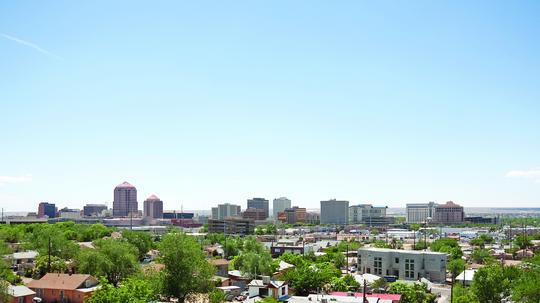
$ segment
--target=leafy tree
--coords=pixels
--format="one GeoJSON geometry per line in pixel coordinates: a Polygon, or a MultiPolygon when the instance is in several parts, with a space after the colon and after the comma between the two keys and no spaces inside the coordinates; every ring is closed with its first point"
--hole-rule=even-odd
{"type": "Polygon", "coordinates": [[[258,274],[259,275],[270,275],[274,272],[275,268],[273,268],[272,258],[269,252],[265,251],[260,253],[251,252],[245,253],[240,255],[236,261],[237,266],[239,266],[240,271],[245,274],[252,279],[256,278],[258,274]]]}
{"type": "Polygon", "coordinates": [[[471,287],[472,292],[479,302],[484,303],[500,302],[501,296],[509,296],[511,287],[520,271],[516,268],[511,266],[505,266],[504,268],[499,264],[493,264],[482,268],[481,268],[475,273],[471,287]]]}
{"type": "Polygon", "coordinates": [[[122,236],[125,240],[136,248],[138,252],[138,260],[142,260],[148,252],[154,247],[154,243],[152,238],[150,234],[143,232],[126,230],[122,232],[122,236]]]}
{"type": "Polygon", "coordinates": [[[454,260],[450,260],[447,265],[447,269],[451,274],[454,278],[455,277],[465,270],[466,263],[464,260],[460,259],[452,259],[454,260]]]}
{"type": "Polygon", "coordinates": [[[225,302],[226,298],[225,294],[223,291],[216,289],[214,290],[208,294],[209,302],[212,303],[220,303],[225,302]]]}
{"type": "Polygon", "coordinates": [[[348,286],[344,280],[340,278],[336,277],[333,277],[330,282],[330,286],[333,291],[339,291],[343,292],[344,291],[349,291],[348,286]]]}
{"type": "Polygon", "coordinates": [[[439,252],[443,249],[448,249],[446,248],[442,248],[446,246],[453,248],[457,248],[459,247],[459,243],[455,239],[449,238],[441,238],[432,242],[430,246],[431,251],[439,252]]]}
{"type": "Polygon", "coordinates": [[[139,269],[139,265],[137,261],[137,249],[130,244],[121,240],[111,239],[103,239],[95,242],[96,249],[82,249],[77,258],[77,264],[80,272],[97,276],[105,276],[109,282],[116,286],[125,278],[136,273],[139,269]]]}
{"type": "Polygon", "coordinates": [[[96,290],[91,297],[85,300],[86,303],[118,303],[122,302],[141,303],[146,303],[157,299],[157,294],[151,283],[147,280],[134,278],[125,279],[118,288],[106,280],[102,280],[100,284],[102,286],[96,290]]]}
{"type": "Polygon", "coordinates": [[[402,294],[401,303],[431,303],[435,302],[436,296],[428,291],[426,283],[419,283],[407,284],[403,282],[399,282],[390,283],[389,293],[398,294],[402,294]]]}
{"type": "Polygon", "coordinates": [[[417,241],[414,247],[414,250],[423,250],[428,248],[428,243],[424,240],[421,240],[417,241]]]}
{"type": "Polygon", "coordinates": [[[469,243],[474,246],[477,246],[481,248],[484,248],[486,244],[491,244],[494,242],[494,238],[491,235],[487,234],[482,234],[476,238],[471,240],[469,243]]]}
{"type": "Polygon", "coordinates": [[[278,303],[280,302],[276,299],[272,297],[266,297],[261,300],[257,302],[266,303],[278,303]]]}
{"type": "Polygon", "coordinates": [[[520,248],[520,249],[524,249],[532,246],[531,237],[529,237],[525,235],[519,235],[514,238],[514,245],[520,248]]]}
{"type": "Polygon", "coordinates": [[[377,289],[382,289],[386,290],[388,286],[388,282],[384,278],[380,278],[376,280],[369,284],[369,287],[374,290],[377,289]]]}
{"type": "Polygon", "coordinates": [[[479,303],[479,302],[474,295],[470,289],[471,288],[467,288],[463,287],[460,283],[454,283],[453,290],[453,302],[456,303],[479,303]]]}
{"type": "Polygon", "coordinates": [[[512,291],[512,298],[517,302],[531,303],[535,303],[540,302],[540,268],[534,267],[524,271],[521,276],[516,283],[513,284],[512,291]]]}
{"type": "Polygon", "coordinates": [[[187,296],[193,293],[207,291],[211,285],[211,278],[214,274],[214,269],[212,265],[207,262],[204,255],[200,249],[199,245],[195,239],[182,233],[174,232],[164,236],[159,246],[161,254],[161,260],[165,266],[163,273],[163,294],[167,296],[177,298],[180,302],[184,302],[187,296]]]}
{"type": "Polygon", "coordinates": [[[49,272],[58,273],[64,273],[68,270],[65,260],[60,258],[56,256],[51,256],[51,266],[49,271],[48,267],[49,263],[49,259],[47,255],[40,255],[36,260],[34,271],[34,278],[38,279],[45,275],[45,274],[49,272]]]}
{"type": "Polygon", "coordinates": [[[376,240],[375,242],[374,240],[373,246],[377,248],[390,248],[390,245],[384,241],[382,240],[376,240]]]}
{"type": "Polygon", "coordinates": [[[485,264],[490,262],[494,260],[495,259],[491,256],[490,252],[484,249],[474,249],[472,253],[471,252],[471,257],[474,262],[481,264],[485,264]]]}
{"type": "Polygon", "coordinates": [[[335,268],[333,264],[327,262],[325,263],[317,263],[309,265],[303,265],[296,267],[293,271],[288,271],[285,275],[285,280],[289,281],[296,294],[301,295],[306,295],[323,287],[331,282],[333,277],[341,277],[341,272],[335,268]]]}
{"type": "Polygon", "coordinates": [[[33,232],[25,234],[24,245],[25,248],[30,249],[37,250],[40,255],[48,255],[49,249],[51,254],[51,255],[59,257],[63,259],[68,260],[72,258],[77,254],[79,247],[74,241],[69,240],[66,236],[62,227],[63,225],[56,225],[44,225],[37,227],[33,227],[33,232]]]}
{"type": "Polygon", "coordinates": [[[288,252],[286,252],[279,257],[280,260],[298,267],[299,266],[305,265],[307,263],[311,263],[309,260],[300,254],[295,254],[288,252]]]}

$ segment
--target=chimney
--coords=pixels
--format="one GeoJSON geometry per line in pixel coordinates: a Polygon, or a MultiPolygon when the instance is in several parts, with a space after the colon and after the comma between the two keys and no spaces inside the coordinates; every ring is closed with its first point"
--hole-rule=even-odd
{"type": "Polygon", "coordinates": [[[268,276],[262,276],[262,280],[264,285],[268,285],[270,282],[270,277],[268,276]]]}

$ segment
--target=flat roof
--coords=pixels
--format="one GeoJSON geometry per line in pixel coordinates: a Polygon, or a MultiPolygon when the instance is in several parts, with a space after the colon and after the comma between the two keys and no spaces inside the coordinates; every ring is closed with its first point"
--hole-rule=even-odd
{"type": "Polygon", "coordinates": [[[361,251],[383,252],[389,252],[407,254],[415,254],[419,255],[423,254],[440,255],[448,255],[445,253],[438,252],[419,250],[406,250],[396,249],[382,248],[366,247],[362,247],[358,249],[359,253],[361,251]]]}

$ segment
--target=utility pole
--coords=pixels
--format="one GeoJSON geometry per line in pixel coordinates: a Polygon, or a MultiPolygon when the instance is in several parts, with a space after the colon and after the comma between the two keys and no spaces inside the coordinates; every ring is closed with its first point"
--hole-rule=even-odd
{"type": "Polygon", "coordinates": [[[363,285],[363,303],[369,303],[369,301],[368,301],[366,293],[367,293],[367,283],[365,279],[364,278],[363,285]]]}
{"type": "Polygon", "coordinates": [[[49,234],[48,241],[48,261],[47,272],[50,273],[51,269],[51,238],[49,234]]]}
{"type": "Polygon", "coordinates": [[[348,257],[349,245],[347,242],[346,249],[346,257],[345,255],[346,261],[346,273],[349,274],[349,264],[348,257]]]}
{"type": "Polygon", "coordinates": [[[452,274],[451,287],[450,302],[451,303],[453,303],[453,291],[455,280],[455,276],[453,272],[452,274]]]}

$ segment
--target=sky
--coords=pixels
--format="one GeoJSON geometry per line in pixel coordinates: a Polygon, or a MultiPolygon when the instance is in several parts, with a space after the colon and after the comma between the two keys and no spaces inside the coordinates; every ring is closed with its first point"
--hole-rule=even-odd
{"type": "Polygon", "coordinates": [[[540,1],[56,1],[30,1],[5,1],[0,4],[0,206],[6,211],[36,211],[39,201],[55,202],[58,207],[80,208],[87,203],[112,203],[114,187],[126,180],[137,187],[139,204],[152,193],[163,199],[165,209],[201,210],[225,202],[245,205],[250,197],[289,197],[294,205],[317,209],[321,200],[333,198],[402,208],[407,203],[453,201],[467,207],[540,207],[540,1]]]}

